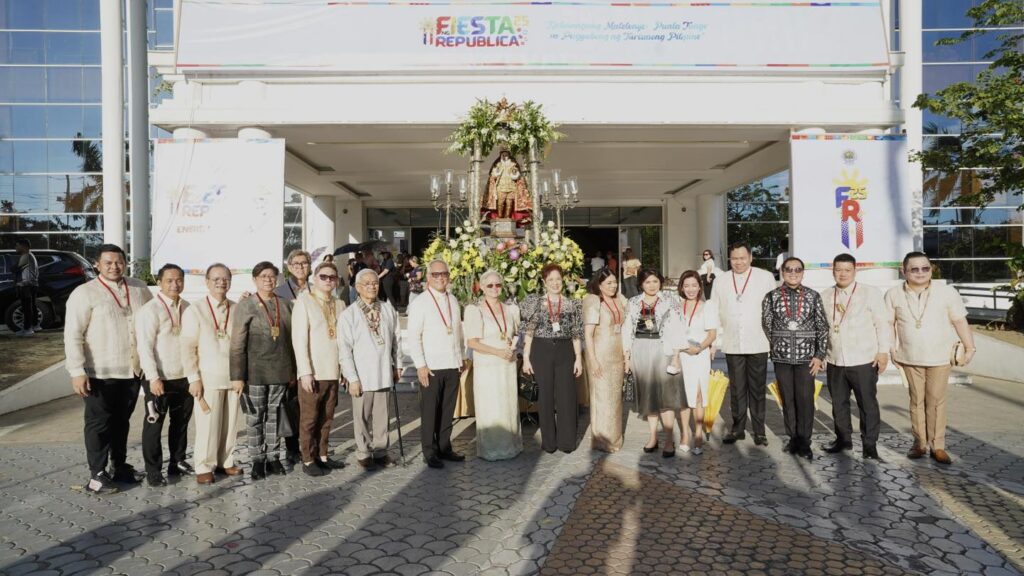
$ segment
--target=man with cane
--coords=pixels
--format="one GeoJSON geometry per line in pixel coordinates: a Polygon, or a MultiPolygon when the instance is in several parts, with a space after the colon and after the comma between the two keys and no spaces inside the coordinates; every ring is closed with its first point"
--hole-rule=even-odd
{"type": "Polygon", "coordinates": [[[348,383],[348,391],[352,399],[352,409],[357,462],[365,470],[394,466],[394,462],[388,454],[389,438],[388,392],[400,378],[402,364],[398,315],[391,303],[378,301],[379,281],[376,273],[370,269],[364,269],[357,273],[354,284],[359,298],[341,314],[338,323],[338,347],[342,374],[348,383]]]}

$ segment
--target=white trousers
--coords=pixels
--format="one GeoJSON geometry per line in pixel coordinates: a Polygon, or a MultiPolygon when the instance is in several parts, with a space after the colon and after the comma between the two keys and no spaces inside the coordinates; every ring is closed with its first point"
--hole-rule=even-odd
{"type": "Polygon", "coordinates": [[[352,412],[354,424],[354,433],[356,444],[356,455],[359,460],[371,457],[382,457],[387,454],[390,440],[388,429],[389,421],[388,404],[390,392],[386,389],[378,391],[368,392],[364,391],[362,395],[357,397],[352,397],[352,412]]]}
{"type": "Polygon", "coordinates": [[[194,411],[194,419],[196,426],[196,432],[194,444],[194,466],[197,473],[212,473],[216,467],[229,468],[234,466],[234,453],[238,432],[238,426],[241,414],[239,396],[231,389],[212,389],[205,386],[203,397],[211,409],[206,415],[198,405],[194,411]]]}

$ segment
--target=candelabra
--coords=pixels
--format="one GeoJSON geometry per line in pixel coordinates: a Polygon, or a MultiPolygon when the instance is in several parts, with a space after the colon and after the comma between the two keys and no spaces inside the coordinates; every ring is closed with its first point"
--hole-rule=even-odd
{"type": "Polygon", "coordinates": [[[543,206],[554,211],[558,230],[562,232],[562,213],[575,207],[579,203],[578,192],[578,182],[575,176],[562,180],[560,169],[552,169],[550,173],[550,178],[546,178],[540,182],[540,199],[543,206]]]}
{"type": "Polygon", "coordinates": [[[430,175],[430,193],[435,210],[445,210],[445,237],[450,239],[450,221],[452,208],[463,208],[467,206],[468,179],[466,175],[459,174],[457,180],[457,197],[453,196],[452,190],[456,180],[454,171],[450,169],[444,171],[443,175],[430,175]],[[442,186],[444,191],[442,196],[442,186]]]}

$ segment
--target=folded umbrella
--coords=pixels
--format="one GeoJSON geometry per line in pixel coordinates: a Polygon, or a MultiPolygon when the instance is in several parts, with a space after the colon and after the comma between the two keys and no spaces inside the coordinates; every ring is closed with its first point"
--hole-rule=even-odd
{"type": "Polygon", "coordinates": [[[704,412],[703,426],[706,435],[710,434],[715,421],[721,409],[729,383],[728,377],[720,370],[716,370],[711,373],[708,389],[708,404],[704,412]]]}
{"type": "MultiPolygon", "coordinates": [[[[782,408],[783,406],[782,398],[778,386],[777,381],[773,381],[767,387],[779,407],[782,408]]],[[[814,401],[815,409],[817,409],[817,401],[824,383],[819,380],[814,380],[814,401]]]]}

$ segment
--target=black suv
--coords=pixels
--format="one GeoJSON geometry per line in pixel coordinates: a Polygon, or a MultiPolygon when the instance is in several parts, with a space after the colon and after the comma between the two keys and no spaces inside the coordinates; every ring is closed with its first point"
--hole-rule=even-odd
{"type": "MultiPolygon", "coordinates": [[[[73,252],[40,249],[32,251],[36,258],[39,269],[39,283],[37,295],[38,311],[38,324],[45,328],[55,327],[63,324],[66,299],[76,287],[94,278],[96,274],[91,264],[82,256],[73,252]]],[[[13,250],[0,250],[0,311],[3,315],[3,321],[11,331],[18,331],[22,329],[24,319],[15,283],[15,277],[20,256],[13,250]]]]}

